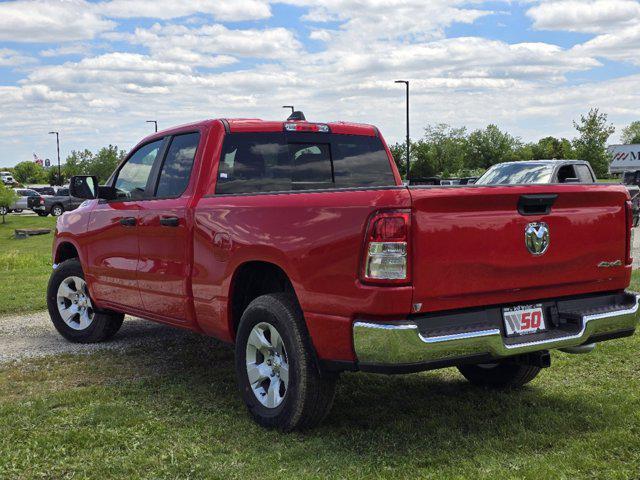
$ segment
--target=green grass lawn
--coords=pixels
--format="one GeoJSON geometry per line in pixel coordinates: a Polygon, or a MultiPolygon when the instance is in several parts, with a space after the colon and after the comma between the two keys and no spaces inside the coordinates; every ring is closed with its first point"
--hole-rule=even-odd
{"type": "Polygon", "coordinates": [[[41,310],[46,308],[45,290],[51,270],[51,249],[56,219],[54,217],[24,216],[10,214],[5,217],[6,223],[0,225],[0,292],[0,314],[41,310]],[[13,239],[14,230],[18,228],[52,228],[52,234],[30,237],[26,239],[13,239]]]}
{"type": "MultiPolygon", "coordinates": [[[[250,420],[236,390],[232,349],[201,336],[185,334],[129,351],[53,357],[0,365],[0,479],[43,478],[216,478],[225,479],[340,478],[527,479],[568,478],[638,479],[640,470],[640,336],[601,344],[592,354],[575,356],[553,352],[553,366],[520,391],[494,392],[472,387],[453,369],[402,376],[343,374],[333,410],[321,428],[304,434],[282,434],[261,429],[250,420]]],[[[0,227],[2,270],[0,313],[44,309],[44,291],[50,270],[51,235],[23,240],[10,239],[14,227],[55,225],[52,219],[8,217],[9,223],[0,227]]],[[[640,290],[640,272],[634,272],[632,289],[640,290]]]]}
{"type": "Polygon", "coordinates": [[[236,391],[231,348],[193,334],[125,353],[104,352],[87,356],[59,356],[0,367],[0,478],[221,478],[256,479],[340,478],[527,479],[568,478],[637,479],[640,467],[640,336],[602,344],[590,355],[553,354],[553,365],[522,391],[494,392],[471,387],[454,369],[404,376],[343,374],[333,410],[321,428],[305,434],[282,434],[261,429],[250,420],[236,391]]]}

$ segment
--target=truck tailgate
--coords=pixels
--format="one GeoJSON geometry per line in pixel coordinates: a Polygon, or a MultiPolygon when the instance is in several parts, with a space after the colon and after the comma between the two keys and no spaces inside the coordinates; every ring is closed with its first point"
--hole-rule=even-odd
{"type": "Polygon", "coordinates": [[[628,285],[632,267],[626,264],[626,218],[625,203],[628,197],[624,187],[605,185],[530,185],[526,186],[410,187],[413,211],[412,226],[412,274],[414,289],[414,312],[424,312],[501,304],[508,304],[561,296],[622,289],[628,285]],[[549,245],[545,253],[537,256],[530,253],[525,242],[525,229],[532,222],[544,222],[549,226],[549,245]],[[549,212],[523,215],[517,209],[522,195],[556,195],[549,212]]]}

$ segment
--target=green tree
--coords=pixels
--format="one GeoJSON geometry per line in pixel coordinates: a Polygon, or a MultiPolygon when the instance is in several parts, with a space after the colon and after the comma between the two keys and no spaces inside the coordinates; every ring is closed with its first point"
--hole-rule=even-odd
{"type": "Polygon", "coordinates": [[[423,139],[416,143],[414,147],[415,160],[412,164],[412,176],[421,177],[426,177],[439,175],[448,176],[463,169],[465,165],[465,158],[467,146],[466,128],[455,128],[445,124],[438,124],[434,126],[426,126],[423,139]]]}
{"type": "Polygon", "coordinates": [[[640,144],[640,121],[634,121],[629,125],[622,130],[622,142],[625,144],[640,144]]]}
{"type": "Polygon", "coordinates": [[[406,176],[406,143],[397,143],[389,147],[395,163],[402,177],[405,178],[406,176]]]}
{"type": "Polygon", "coordinates": [[[17,196],[14,190],[4,185],[4,183],[0,182],[0,208],[0,213],[2,213],[2,223],[5,224],[5,216],[8,211],[9,207],[14,204],[17,199],[17,196]]]}
{"type": "Polygon", "coordinates": [[[537,143],[532,145],[533,159],[570,159],[574,157],[573,149],[570,141],[565,138],[559,139],[551,136],[540,139],[537,143]]]}
{"type": "Polygon", "coordinates": [[[93,158],[93,153],[87,149],[83,151],[72,151],[70,155],[67,157],[63,166],[63,177],[69,178],[72,176],[86,174],[85,170],[91,162],[93,158]]]}
{"type": "Polygon", "coordinates": [[[609,138],[615,131],[613,125],[607,123],[607,115],[599,112],[598,108],[592,108],[585,117],[583,114],[579,122],[574,122],[574,126],[579,133],[578,137],[574,139],[573,144],[575,149],[576,155],[579,159],[588,161],[596,174],[600,178],[606,175],[608,171],[609,158],[606,152],[606,145],[609,138]]]}
{"type": "Polygon", "coordinates": [[[103,183],[107,180],[119,164],[126,156],[126,151],[119,150],[117,146],[109,145],[108,147],[104,147],[94,154],[90,150],[86,149],[82,151],[72,151],[65,161],[64,170],[64,175],[67,179],[75,175],[94,175],[98,177],[99,182],[103,183]]]}
{"type": "Polygon", "coordinates": [[[496,125],[490,124],[484,130],[480,129],[476,130],[469,135],[467,145],[467,168],[481,168],[485,169],[495,164],[516,159],[515,152],[522,146],[522,142],[518,139],[505,132],[502,132],[496,125]]]}
{"type": "Polygon", "coordinates": [[[48,169],[47,173],[47,177],[49,185],[60,185],[64,184],[65,180],[65,174],[63,170],[61,173],[61,179],[59,179],[58,170],[57,166],[55,166],[48,169]]]}
{"type": "Polygon", "coordinates": [[[125,150],[118,150],[117,146],[110,145],[100,149],[93,158],[85,174],[97,176],[100,183],[105,182],[111,175],[121,161],[125,158],[126,154],[125,150]]]}
{"type": "Polygon", "coordinates": [[[46,180],[46,172],[42,166],[32,161],[26,161],[17,164],[13,170],[13,174],[16,181],[22,184],[33,184],[44,183],[46,180]]]}

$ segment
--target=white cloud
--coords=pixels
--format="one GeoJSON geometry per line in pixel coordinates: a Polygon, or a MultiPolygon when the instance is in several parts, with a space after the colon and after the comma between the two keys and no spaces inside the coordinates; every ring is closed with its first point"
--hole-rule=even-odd
{"type": "Polygon", "coordinates": [[[349,42],[366,43],[369,39],[394,38],[408,38],[421,39],[442,38],[445,28],[455,23],[472,23],[483,16],[490,15],[492,11],[469,8],[467,6],[470,2],[462,0],[431,0],[427,2],[422,0],[327,0],[320,2],[313,0],[281,0],[286,3],[310,8],[310,12],[301,18],[308,22],[317,22],[338,21],[342,22],[340,30],[349,37],[349,42]]]}
{"type": "Polygon", "coordinates": [[[12,67],[24,65],[34,63],[38,61],[32,57],[27,56],[19,53],[12,49],[0,48],[0,67],[12,67]]]}
{"type": "Polygon", "coordinates": [[[6,40],[16,42],[59,42],[75,40],[93,39],[97,34],[115,28],[115,23],[101,18],[90,3],[80,0],[63,0],[55,2],[40,0],[19,0],[0,3],[0,40],[6,40]]]}
{"type": "Polygon", "coordinates": [[[70,44],[62,46],[55,48],[50,48],[42,50],[39,53],[40,56],[49,58],[50,57],[54,57],[72,55],[88,55],[92,49],[91,45],[83,43],[76,44],[70,44]]]}
{"type": "MultiPolygon", "coordinates": [[[[194,57],[193,65],[214,66],[229,64],[234,55],[248,57],[255,57],[265,59],[274,59],[293,56],[304,49],[291,31],[281,27],[260,29],[230,29],[220,24],[207,25],[193,28],[181,25],[166,25],[154,24],[150,29],[137,28],[133,34],[124,34],[114,33],[106,35],[106,38],[125,40],[133,44],[143,45],[149,49],[155,57],[163,59],[180,60],[176,55],[177,51],[190,52],[194,57]],[[204,55],[208,56],[215,55],[219,56],[217,62],[205,59],[204,55]]],[[[189,54],[181,60],[189,63],[189,54]]]]}
{"type": "Polygon", "coordinates": [[[179,1],[173,0],[114,0],[97,4],[97,10],[107,17],[122,18],[132,18],[137,17],[167,19],[182,17],[199,13],[210,14],[220,21],[238,21],[263,19],[271,16],[270,6],[266,1],[258,0],[199,0],[179,1]]]}
{"type": "Polygon", "coordinates": [[[599,35],[592,39],[584,43],[573,48],[576,53],[583,55],[587,55],[606,58],[618,61],[624,61],[640,65],[640,29],[636,26],[616,30],[615,32],[599,35]]]}
{"type": "Polygon", "coordinates": [[[534,20],[534,28],[544,30],[558,30],[594,33],[610,31],[615,28],[633,25],[637,25],[640,18],[640,3],[632,0],[597,0],[591,1],[562,0],[545,2],[535,6],[528,10],[527,15],[534,20]]]}

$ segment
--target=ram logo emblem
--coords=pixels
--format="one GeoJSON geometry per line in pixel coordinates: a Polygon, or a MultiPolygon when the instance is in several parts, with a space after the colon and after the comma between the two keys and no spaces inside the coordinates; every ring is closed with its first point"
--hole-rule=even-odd
{"type": "Polygon", "coordinates": [[[550,243],[550,237],[549,228],[547,224],[543,222],[534,222],[527,225],[525,229],[525,243],[528,250],[532,255],[539,256],[544,254],[548,248],[550,243]]]}

